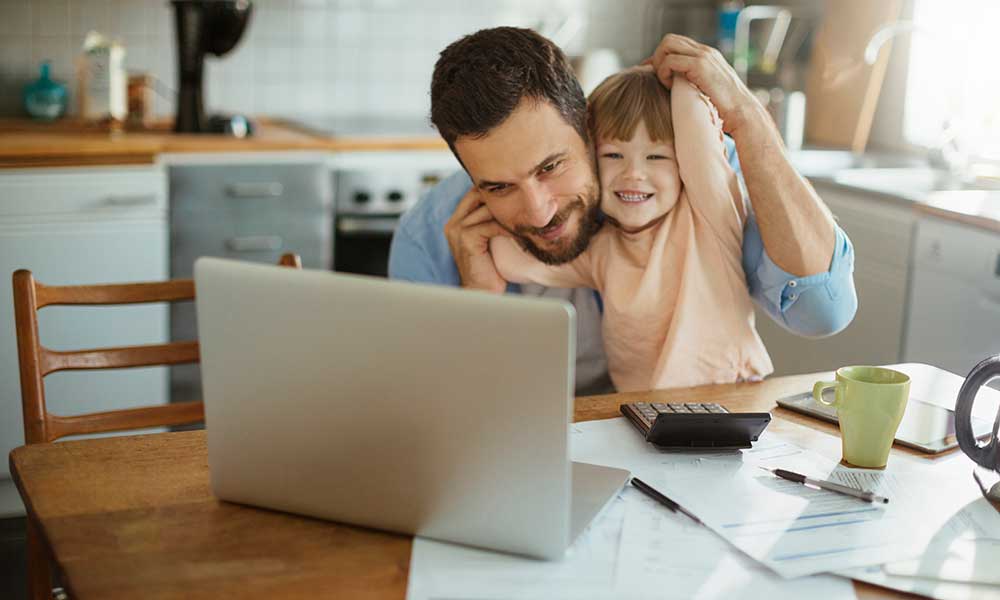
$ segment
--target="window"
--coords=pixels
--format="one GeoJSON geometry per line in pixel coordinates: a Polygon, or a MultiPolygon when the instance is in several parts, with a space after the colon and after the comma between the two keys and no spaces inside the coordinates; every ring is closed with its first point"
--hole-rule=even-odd
{"type": "Polygon", "coordinates": [[[995,0],[916,0],[913,17],[915,29],[910,38],[911,47],[903,123],[903,135],[906,142],[925,147],[936,147],[941,143],[944,126],[951,127],[963,152],[971,157],[1000,162],[1000,70],[996,64],[1000,53],[1000,35],[996,32],[1000,20],[1000,3],[995,0]]]}

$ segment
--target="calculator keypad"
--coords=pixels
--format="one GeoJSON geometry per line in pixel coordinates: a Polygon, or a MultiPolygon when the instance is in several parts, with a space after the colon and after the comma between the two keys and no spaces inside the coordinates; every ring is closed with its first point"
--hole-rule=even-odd
{"type": "Polygon", "coordinates": [[[726,408],[716,403],[653,403],[637,402],[632,405],[644,421],[651,427],[659,414],[724,414],[729,412],[726,408]]]}

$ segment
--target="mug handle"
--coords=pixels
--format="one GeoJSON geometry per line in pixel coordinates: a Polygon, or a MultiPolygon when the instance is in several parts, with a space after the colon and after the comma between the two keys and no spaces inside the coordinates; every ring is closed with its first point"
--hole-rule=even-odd
{"type": "Polygon", "coordinates": [[[835,388],[838,386],[839,382],[835,381],[819,381],[814,384],[813,391],[813,396],[816,401],[826,406],[837,406],[836,396],[833,401],[824,400],[823,393],[826,389],[835,388]]]}

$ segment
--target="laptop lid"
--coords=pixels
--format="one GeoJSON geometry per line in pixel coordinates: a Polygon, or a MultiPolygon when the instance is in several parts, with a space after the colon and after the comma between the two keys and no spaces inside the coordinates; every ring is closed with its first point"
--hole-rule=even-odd
{"type": "Polygon", "coordinates": [[[481,293],[321,271],[298,270],[203,257],[195,263],[196,299],[211,481],[214,493],[222,499],[377,528],[546,558],[561,556],[569,542],[571,475],[566,432],[573,403],[575,314],[571,305],[557,301],[481,293]]]}

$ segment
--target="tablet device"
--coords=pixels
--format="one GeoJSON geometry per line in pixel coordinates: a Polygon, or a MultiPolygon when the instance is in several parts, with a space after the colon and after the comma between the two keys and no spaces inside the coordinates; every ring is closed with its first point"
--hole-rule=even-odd
{"type": "MultiPolygon", "coordinates": [[[[958,445],[955,435],[955,416],[954,411],[926,402],[911,394],[902,420],[896,434],[895,441],[902,445],[928,453],[935,454],[954,448],[958,445]]],[[[836,408],[817,403],[810,391],[779,399],[778,406],[830,422],[838,423],[836,408]]],[[[973,431],[978,439],[988,438],[992,432],[992,422],[972,416],[973,431]]]]}

